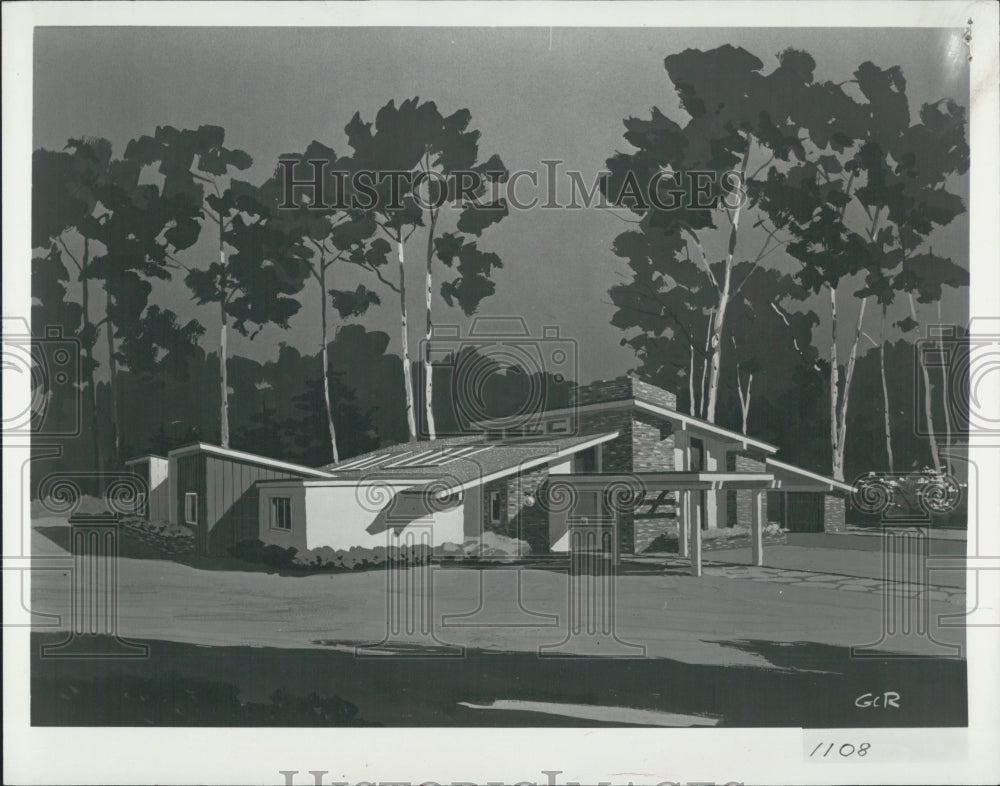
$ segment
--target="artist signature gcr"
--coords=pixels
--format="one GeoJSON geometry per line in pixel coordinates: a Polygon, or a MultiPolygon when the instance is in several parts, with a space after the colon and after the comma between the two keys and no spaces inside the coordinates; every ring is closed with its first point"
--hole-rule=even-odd
{"type": "Polygon", "coordinates": [[[855,702],[855,706],[861,708],[880,708],[884,709],[893,708],[900,708],[900,694],[893,691],[887,691],[879,694],[865,693],[856,698],[855,702]]]}

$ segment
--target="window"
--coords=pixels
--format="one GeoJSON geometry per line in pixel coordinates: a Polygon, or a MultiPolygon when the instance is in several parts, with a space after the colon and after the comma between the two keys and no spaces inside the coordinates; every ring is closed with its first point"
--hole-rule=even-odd
{"type": "Polygon", "coordinates": [[[185,503],[184,508],[185,522],[190,525],[198,525],[198,497],[197,493],[185,493],[185,503]]]}
{"type": "Polygon", "coordinates": [[[570,429],[570,422],[568,418],[561,419],[546,421],[545,428],[546,433],[562,434],[569,433],[570,429]]]}
{"type": "Polygon", "coordinates": [[[689,471],[698,472],[704,471],[704,444],[701,439],[691,438],[689,452],[689,471]]]}
{"type": "Polygon", "coordinates": [[[600,463],[600,446],[594,446],[576,454],[575,467],[575,471],[579,473],[595,473],[600,472],[601,468],[600,463]]]}
{"type": "Polygon", "coordinates": [[[270,527],[274,529],[287,531],[291,531],[291,499],[288,497],[271,497],[271,506],[270,527]]]}
{"type": "Polygon", "coordinates": [[[490,491],[488,497],[488,513],[490,523],[496,524],[500,523],[502,518],[501,509],[501,493],[498,491],[490,491]]]}

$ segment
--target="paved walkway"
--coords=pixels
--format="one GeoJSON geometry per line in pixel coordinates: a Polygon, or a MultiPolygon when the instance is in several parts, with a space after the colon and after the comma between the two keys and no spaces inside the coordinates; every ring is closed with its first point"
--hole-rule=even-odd
{"type": "MultiPolygon", "coordinates": [[[[703,574],[707,576],[781,584],[801,585],[872,594],[885,594],[898,597],[910,597],[951,603],[965,609],[966,595],[964,590],[953,587],[889,581],[878,579],[790,569],[741,565],[716,565],[708,564],[703,566],[703,574]]],[[[671,558],[666,561],[666,567],[689,569],[688,559],[671,558]]]]}

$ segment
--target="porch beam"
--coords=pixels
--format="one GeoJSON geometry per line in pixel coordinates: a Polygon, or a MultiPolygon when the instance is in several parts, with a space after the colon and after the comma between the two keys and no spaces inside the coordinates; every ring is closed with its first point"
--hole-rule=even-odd
{"type": "Polygon", "coordinates": [[[687,491],[679,491],[678,493],[680,508],[678,520],[678,526],[679,556],[686,559],[689,555],[689,533],[691,513],[691,492],[687,491]]]}
{"type": "Polygon", "coordinates": [[[701,492],[688,492],[691,498],[691,514],[689,518],[690,538],[690,554],[691,574],[696,577],[702,576],[702,552],[701,519],[704,514],[701,492]]]}
{"type": "Polygon", "coordinates": [[[752,513],[751,536],[751,543],[753,563],[756,566],[763,566],[763,526],[764,514],[763,510],[764,500],[764,492],[755,490],[752,494],[752,513]]]}

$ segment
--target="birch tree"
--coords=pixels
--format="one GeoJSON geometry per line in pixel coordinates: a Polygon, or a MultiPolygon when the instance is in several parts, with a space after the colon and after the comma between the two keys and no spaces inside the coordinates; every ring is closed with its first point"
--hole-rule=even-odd
{"type": "MultiPolygon", "coordinates": [[[[883,69],[866,62],[854,72],[857,98],[839,84],[814,84],[802,99],[803,107],[813,107],[811,117],[827,109],[827,121],[807,123],[809,155],[802,164],[770,175],[762,191],[761,205],[774,223],[791,236],[786,251],[802,265],[797,275],[807,290],[827,296],[830,305],[829,412],[832,475],[842,481],[851,388],[867,307],[872,299],[888,307],[896,292],[917,288],[914,264],[923,267],[928,260],[919,251],[935,227],[948,223],[965,207],[944,187],[947,177],[966,168],[968,151],[964,143],[964,112],[950,101],[923,106],[920,122],[912,125],[902,72],[898,67],[883,69]],[[846,336],[848,353],[842,368],[840,358],[841,315],[837,298],[842,285],[855,284],[861,278],[861,285],[852,293],[859,302],[846,336]]],[[[961,278],[954,266],[939,259],[932,263],[947,280],[961,278]]],[[[928,424],[933,434],[933,413],[926,403],[928,424]]]]}
{"type": "Polygon", "coordinates": [[[330,380],[329,333],[328,321],[330,304],[342,319],[361,316],[372,306],[381,303],[378,293],[359,283],[354,289],[331,287],[338,266],[343,268],[352,264],[369,270],[384,281],[378,266],[384,263],[384,256],[365,254],[377,227],[370,218],[339,206],[311,203],[286,205],[287,179],[299,167],[315,167],[322,170],[322,174],[346,168],[333,149],[317,141],[312,141],[302,154],[282,154],[278,171],[258,189],[273,225],[301,238],[305,247],[308,273],[318,286],[321,341],[322,387],[326,423],[332,460],[335,464],[340,460],[330,380]]]}
{"type": "MultiPolygon", "coordinates": [[[[224,241],[227,232],[234,231],[235,208],[233,200],[223,197],[231,170],[247,170],[253,161],[245,151],[224,147],[225,130],[220,126],[203,125],[195,129],[179,130],[170,126],[157,127],[153,136],[145,136],[131,142],[126,152],[127,157],[144,165],[157,164],[164,181],[164,196],[188,206],[202,223],[211,222],[216,228],[218,261],[196,267],[188,272],[188,282],[198,298],[215,291],[204,303],[211,302],[218,305],[220,369],[220,445],[229,447],[230,433],[228,367],[228,334],[231,296],[247,285],[248,281],[230,282],[227,272],[229,268],[224,241]]],[[[187,224],[186,231],[197,237],[199,228],[187,224]]],[[[284,311],[279,308],[274,314],[280,323],[284,311]]]]}
{"type": "MultiPolygon", "coordinates": [[[[665,66],[687,119],[673,120],[654,107],[649,120],[625,119],[625,139],[636,151],[616,154],[606,162],[611,175],[601,186],[614,205],[628,209],[638,217],[638,231],[660,231],[677,237],[661,263],[662,288],[677,269],[688,268],[679,278],[690,279],[696,270],[702,282],[696,285],[699,292],[711,292],[712,304],[707,308],[708,332],[701,415],[714,423],[726,346],[727,314],[731,300],[747,280],[733,278],[736,264],[749,260],[745,276],[750,276],[784,243],[755,211],[760,190],[754,183],[767,178],[781,163],[800,160],[806,155],[800,140],[800,120],[796,115],[798,95],[811,83],[814,64],[809,55],[789,49],[778,56],[778,67],[765,75],[763,62],[745,50],[727,45],[707,52],[688,50],[665,58],[665,66]],[[726,251],[713,257],[720,244],[726,251]]],[[[694,398],[694,361],[702,342],[690,336],[690,398],[694,398]]]]}
{"type": "MultiPolygon", "coordinates": [[[[407,243],[419,227],[425,230],[426,242],[422,250],[424,307],[424,347],[429,347],[433,333],[434,258],[449,266],[457,263],[458,280],[443,283],[441,292],[447,303],[457,302],[470,314],[481,299],[494,291],[488,274],[501,263],[498,256],[479,251],[476,239],[484,230],[508,214],[505,200],[485,197],[491,183],[506,179],[507,171],[496,154],[479,163],[479,131],[469,129],[471,114],[463,108],[445,117],[432,101],[404,100],[398,107],[392,100],[378,111],[374,123],[365,123],[357,113],[345,129],[352,152],[350,159],[353,172],[369,174],[367,193],[375,194],[366,210],[396,252],[399,276],[393,288],[398,292],[407,422],[411,440],[418,438],[413,386],[405,280],[407,243]],[[461,210],[452,231],[443,230],[443,209],[449,204],[461,210]],[[454,178],[459,173],[469,174],[471,181],[459,184],[454,178]]],[[[422,358],[424,415],[428,439],[437,438],[433,410],[433,369],[427,352],[422,358]]]]}

